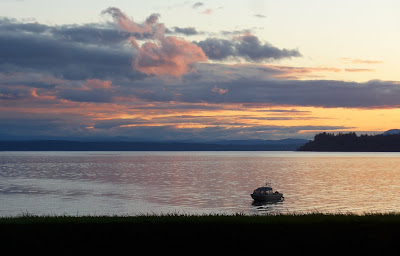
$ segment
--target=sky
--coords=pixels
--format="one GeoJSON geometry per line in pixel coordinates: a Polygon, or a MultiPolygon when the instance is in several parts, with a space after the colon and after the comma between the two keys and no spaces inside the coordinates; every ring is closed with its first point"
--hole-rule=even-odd
{"type": "Polygon", "coordinates": [[[400,50],[400,34],[399,1],[347,0],[324,1],[316,0],[260,0],[172,1],[150,0],[144,1],[122,0],[1,0],[0,5],[0,140],[17,139],[131,140],[142,141],[199,141],[253,139],[312,138],[318,132],[355,132],[359,134],[375,134],[400,127],[400,50]]]}

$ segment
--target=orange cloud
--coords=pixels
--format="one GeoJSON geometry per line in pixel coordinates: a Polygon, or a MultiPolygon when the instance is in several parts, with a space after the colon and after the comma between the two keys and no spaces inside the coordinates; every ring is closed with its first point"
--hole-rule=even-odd
{"type": "Polygon", "coordinates": [[[383,61],[375,60],[364,60],[360,59],[346,58],[340,58],[341,61],[346,63],[357,64],[379,64],[383,63],[383,61]]]}
{"type": "Polygon", "coordinates": [[[352,68],[348,68],[344,70],[347,72],[374,72],[377,70],[373,69],[366,69],[352,68]]]}
{"type": "Polygon", "coordinates": [[[298,79],[310,77],[319,77],[324,73],[331,72],[338,73],[342,71],[342,69],[331,67],[299,67],[289,66],[269,65],[265,65],[263,66],[276,71],[277,71],[277,74],[273,76],[277,78],[288,79],[298,79]],[[320,75],[315,75],[313,74],[317,73],[320,75]]]}

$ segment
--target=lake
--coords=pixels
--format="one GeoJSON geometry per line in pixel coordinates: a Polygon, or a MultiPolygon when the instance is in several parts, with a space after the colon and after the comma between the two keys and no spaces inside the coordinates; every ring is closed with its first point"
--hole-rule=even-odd
{"type": "Polygon", "coordinates": [[[400,153],[332,153],[300,152],[0,152],[0,216],[14,216],[23,214],[54,215],[123,215],[178,213],[187,214],[222,213],[231,214],[235,213],[254,214],[318,212],[331,213],[343,213],[400,212],[400,153]],[[285,200],[274,204],[254,204],[250,196],[253,190],[268,181],[271,182],[274,189],[284,194],[285,200]]]}

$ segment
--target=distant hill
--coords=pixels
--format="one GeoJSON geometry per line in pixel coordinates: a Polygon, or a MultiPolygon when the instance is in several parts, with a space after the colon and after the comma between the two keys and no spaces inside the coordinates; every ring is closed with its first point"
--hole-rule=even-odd
{"type": "Polygon", "coordinates": [[[327,151],[350,152],[400,152],[400,129],[399,133],[395,133],[394,130],[390,130],[382,134],[376,135],[365,135],[357,136],[354,132],[348,133],[330,134],[332,133],[320,133],[314,136],[314,140],[307,143],[299,148],[298,151],[327,151]]]}
{"type": "Polygon", "coordinates": [[[86,141],[46,140],[32,141],[0,141],[0,151],[295,151],[309,140],[297,139],[286,139],[284,140],[252,140],[204,142],[137,142],[115,141],[94,141],[90,142],[86,141]]]}
{"type": "Polygon", "coordinates": [[[383,135],[387,135],[400,134],[400,129],[391,129],[383,133],[383,135]]]}

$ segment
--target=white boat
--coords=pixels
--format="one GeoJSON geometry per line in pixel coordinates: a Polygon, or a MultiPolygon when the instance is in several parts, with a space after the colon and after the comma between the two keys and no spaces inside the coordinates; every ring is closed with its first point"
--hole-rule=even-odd
{"type": "Polygon", "coordinates": [[[281,201],[284,199],[283,194],[278,192],[278,191],[273,192],[273,189],[267,183],[266,186],[260,187],[254,190],[251,196],[255,201],[281,201]]]}

